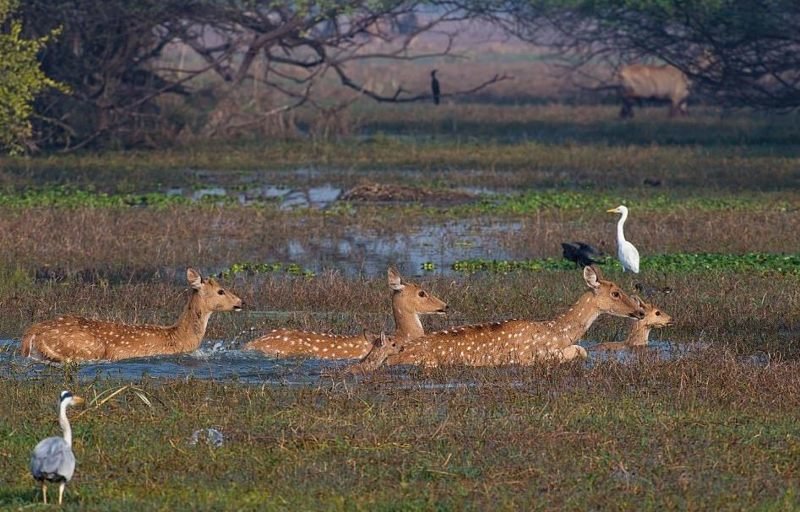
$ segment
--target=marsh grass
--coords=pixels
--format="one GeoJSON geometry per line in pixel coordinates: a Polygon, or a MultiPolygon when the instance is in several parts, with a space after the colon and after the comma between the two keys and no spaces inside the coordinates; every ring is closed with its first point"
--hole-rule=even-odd
{"type": "MultiPolygon", "coordinates": [[[[148,381],[137,385],[152,404],[127,391],[73,419],[78,468],[65,508],[166,510],[229,509],[402,510],[561,509],[791,509],[797,504],[798,436],[797,363],[775,363],[765,367],[744,363],[722,350],[667,362],[645,358],[631,364],[603,363],[590,368],[573,365],[471,371],[444,369],[422,373],[420,382],[394,373],[382,373],[380,380],[351,381],[335,380],[313,387],[297,389],[235,385],[230,383],[148,381]],[[216,427],[225,436],[222,447],[188,442],[195,429],[216,427]]],[[[65,383],[2,380],[6,422],[1,423],[3,487],[0,503],[11,508],[32,502],[35,487],[25,468],[30,449],[41,436],[54,433],[55,397],[65,383]]],[[[90,397],[120,385],[102,381],[70,384],[74,392],[90,397]]]]}
{"type": "Polygon", "coordinates": [[[620,122],[613,107],[452,105],[438,110],[422,106],[407,108],[381,108],[371,110],[372,128],[368,122],[365,129],[370,135],[331,142],[263,140],[236,143],[211,141],[166,150],[90,153],[58,157],[0,158],[0,187],[20,189],[30,185],[60,183],[124,194],[142,194],[176,186],[243,185],[255,174],[268,183],[295,186],[335,181],[350,187],[363,178],[363,172],[379,172],[377,179],[418,183],[428,186],[553,187],[566,186],[639,187],[645,178],[658,179],[670,187],[702,187],[718,189],[774,189],[798,186],[797,143],[800,126],[795,115],[773,115],[743,112],[722,116],[713,111],[697,113],[688,119],[669,120],[660,112],[648,112],[632,122],[620,122]]]}
{"type": "MultiPolygon", "coordinates": [[[[686,120],[667,121],[662,110],[643,113],[632,123],[618,123],[614,107],[450,106],[443,108],[386,109],[359,113],[366,136],[331,142],[275,141],[228,145],[203,144],[162,151],[94,154],[0,160],[0,186],[9,201],[0,210],[0,337],[17,340],[30,323],[66,313],[137,323],[172,323],[186,299],[185,266],[197,266],[204,274],[223,273],[225,284],[246,301],[246,312],[214,314],[206,337],[239,344],[277,326],[345,333],[393,329],[385,270],[343,273],[331,249],[356,232],[374,240],[402,240],[386,257],[405,275],[451,305],[449,315],[423,318],[427,330],[509,318],[548,319],[570,306],[586,288],[577,270],[560,266],[546,271],[416,276],[407,253],[423,227],[443,235],[424,254],[465,242],[457,230],[488,226],[474,251],[487,260],[499,246],[515,260],[560,257],[560,242],[586,240],[613,254],[614,217],[603,213],[617,201],[636,205],[625,231],[646,258],[661,255],[678,263],[645,269],[635,278],[607,264],[605,274],[630,292],[636,282],[673,291],[648,297],[677,321],[651,337],[678,345],[706,347],[671,359],[650,353],[622,362],[594,359],[588,364],[499,368],[395,368],[357,379],[326,375],[313,385],[287,386],[170,379],[133,382],[78,379],[75,364],[26,377],[0,377],[0,508],[25,509],[35,498],[35,486],[26,470],[29,452],[40,438],[57,433],[55,398],[64,387],[99,401],[73,421],[79,466],[64,509],[135,510],[792,510],[798,508],[798,442],[800,295],[796,274],[721,265],[763,252],[773,268],[784,254],[799,254],[797,117],[701,112],[686,120]],[[229,204],[133,203],[128,199],[170,187],[247,186],[253,183],[306,187],[332,182],[344,189],[363,180],[437,187],[470,187],[501,190],[501,200],[458,206],[352,204],[338,209],[285,212],[271,206],[252,208],[229,204]],[[314,275],[235,269],[244,263],[313,266],[314,275]],[[188,442],[195,430],[215,427],[225,435],[222,448],[188,442]],[[688,270],[692,253],[717,253],[705,271],[688,270]],[[65,198],[52,188],[81,192],[65,198]]],[[[588,341],[623,340],[628,319],[601,317],[586,335],[588,341]]],[[[363,270],[376,256],[366,238],[354,238],[347,259],[363,270]]]]}

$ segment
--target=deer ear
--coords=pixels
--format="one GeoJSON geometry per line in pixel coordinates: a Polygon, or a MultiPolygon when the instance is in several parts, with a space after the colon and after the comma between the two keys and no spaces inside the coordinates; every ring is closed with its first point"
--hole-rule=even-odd
{"type": "Polygon", "coordinates": [[[591,266],[585,266],[583,273],[584,279],[586,283],[590,288],[595,289],[600,288],[599,277],[596,270],[591,266]]]}
{"type": "Polygon", "coordinates": [[[400,275],[393,267],[389,267],[387,272],[388,282],[390,288],[396,291],[400,291],[406,286],[402,284],[400,275]]]}
{"type": "Polygon", "coordinates": [[[192,268],[187,268],[187,280],[190,286],[195,289],[199,290],[202,286],[202,277],[199,272],[192,268]]]}
{"type": "Polygon", "coordinates": [[[645,309],[647,305],[638,295],[634,295],[630,297],[637,303],[637,304],[640,308],[645,309]]]}

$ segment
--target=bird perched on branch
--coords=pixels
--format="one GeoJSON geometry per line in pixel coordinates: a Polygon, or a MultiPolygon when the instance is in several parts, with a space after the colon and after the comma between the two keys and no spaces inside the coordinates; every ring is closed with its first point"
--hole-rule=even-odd
{"type": "Polygon", "coordinates": [[[438,105],[440,102],[440,97],[441,93],[440,84],[436,76],[437,70],[435,69],[431,71],[431,86],[432,96],[434,104],[438,105]]]}
{"type": "Polygon", "coordinates": [[[59,505],[62,504],[64,488],[67,482],[72,478],[76,464],[76,460],[72,450],[72,431],[66,413],[67,406],[84,404],[84,399],[74,395],[69,391],[61,391],[59,405],[59,423],[63,431],[63,437],[49,437],[39,442],[34,449],[30,461],[30,468],[33,478],[42,485],[43,502],[47,504],[47,482],[59,483],[59,505]]]}

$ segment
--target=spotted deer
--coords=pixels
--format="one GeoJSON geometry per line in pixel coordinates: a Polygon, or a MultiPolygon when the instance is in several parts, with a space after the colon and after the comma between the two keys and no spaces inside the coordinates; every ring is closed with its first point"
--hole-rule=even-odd
{"type": "Polygon", "coordinates": [[[647,345],[650,332],[652,328],[662,328],[671,325],[673,321],[672,317],[661,310],[652,304],[645,302],[637,296],[631,297],[638,302],[645,313],[645,317],[634,322],[630,332],[624,342],[607,342],[596,345],[592,350],[599,351],[612,351],[630,349],[634,349],[638,347],[643,347],[647,345]]]}
{"type": "Polygon", "coordinates": [[[641,318],[645,315],[638,303],[628,296],[614,283],[603,279],[597,269],[587,265],[582,273],[588,289],[570,309],[552,320],[541,321],[514,320],[467,326],[435,332],[403,344],[403,351],[387,357],[387,364],[410,364],[432,366],[460,364],[470,366],[492,366],[510,364],[527,364],[543,359],[569,360],[578,357],[586,357],[586,350],[576,344],[600,314],[641,318]]]}
{"type": "Polygon", "coordinates": [[[383,364],[390,355],[400,353],[403,349],[403,345],[395,340],[388,337],[382,332],[379,338],[375,340],[372,347],[366,356],[358,362],[347,367],[343,372],[347,374],[365,374],[374,371],[383,364]]]}
{"type": "Polygon", "coordinates": [[[192,289],[184,310],[173,326],[135,325],[71,316],[63,316],[34,324],[27,329],[22,338],[21,352],[23,356],[54,361],[116,360],[138,357],[190,352],[197,349],[205,333],[210,315],[217,311],[240,311],[243,304],[241,299],[225,289],[214,278],[204,279],[196,270],[189,268],[186,273],[188,283],[192,289]]]}
{"type": "MultiPolygon", "coordinates": [[[[257,350],[277,357],[308,356],[323,359],[360,359],[365,357],[373,347],[373,338],[365,334],[352,336],[312,332],[281,328],[273,330],[261,337],[246,344],[244,350],[257,350]]],[[[392,291],[392,308],[396,329],[393,339],[399,342],[417,338],[425,334],[419,316],[423,314],[445,313],[448,308],[447,304],[417,285],[402,281],[400,274],[390,267],[387,272],[389,286],[392,291]]]]}

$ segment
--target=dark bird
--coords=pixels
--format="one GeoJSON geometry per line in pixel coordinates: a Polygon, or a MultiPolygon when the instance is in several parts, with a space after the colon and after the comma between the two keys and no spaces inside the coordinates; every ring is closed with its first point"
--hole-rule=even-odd
{"type": "Polygon", "coordinates": [[[582,242],[575,242],[571,243],[562,243],[563,252],[562,253],[563,257],[569,261],[575,262],[576,266],[583,267],[593,264],[602,263],[602,253],[590,245],[582,242]]]}
{"type": "Polygon", "coordinates": [[[431,88],[433,100],[434,104],[438,105],[440,102],[440,95],[441,93],[440,84],[436,76],[437,70],[435,69],[431,71],[431,88]]]}
{"type": "Polygon", "coordinates": [[[672,293],[673,289],[668,286],[655,286],[644,283],[638,282],[634,284],[634,287],[639,294],[647,298],[657,294],[668,294],[672,293]]]}

